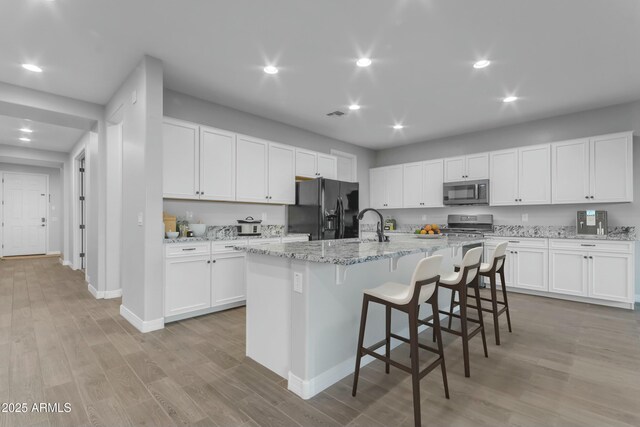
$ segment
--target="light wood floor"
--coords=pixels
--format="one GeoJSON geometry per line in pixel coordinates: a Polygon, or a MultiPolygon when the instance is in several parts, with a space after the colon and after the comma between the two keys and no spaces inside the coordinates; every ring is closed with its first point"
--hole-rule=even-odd
{"type": "MultiPolygon", "coordinates": [[[[118,314],[120,300],[95,300],[88,292],[81,273],[71,271],[51,259],[0,261],[0,402],[70,402],[71,413],[0,414],[0,426],[146,425],[251,426],[409,426],[413,425],[410,377],[394,368],[387,376],[381,363],[375,362],[363,369],[357,398],[350,397],[351,375],[311,400],[303,401],[286,390],[285,381],[244,357],[244,308],[171,324],[163,330],[141,335],[118,314]]],[[[460,340],[448,339],[446,354],[451,400],[444,399],[440,374],[436,370],[421,381],[423,426],[640,426],[640,316],[633,312],[515,294],[510,294],[514,332],[510,335],[502,325],[502,346],[495,347],[490,318],[486,314],[489,358],[483,358],[479,336],[471,342],[471,378],[464,378],[460,340]]],[[[407,345],[396,349],[394,356],[408,358],[407,345]]]]}

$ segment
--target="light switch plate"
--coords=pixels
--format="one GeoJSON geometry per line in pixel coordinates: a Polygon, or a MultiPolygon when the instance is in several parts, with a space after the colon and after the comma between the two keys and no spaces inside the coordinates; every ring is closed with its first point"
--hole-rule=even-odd
{"type": "Polygon", "coordinates": [[[526,214],[522,214],[521,218],[522,220],[522,222],[528,222],[529,219],[528,214],[524,213],[526,214]]]}
{"type": "Polygon", "coordinates": [[[138,227],[143,225],[143,213],[141,212],[139,212],[137,218],[138,227]]]}
{"type": "Polygon", "coordinates": [[[302,294],[303,292],[303,275],[300,273],[294,272],[294,279],[293,290],[298,293],[302,294]]]}
{"type": "Polygon", "coordinates": [[[427,215],[422,215],[422,221],[426,221],[427,219],[427,215]]]}

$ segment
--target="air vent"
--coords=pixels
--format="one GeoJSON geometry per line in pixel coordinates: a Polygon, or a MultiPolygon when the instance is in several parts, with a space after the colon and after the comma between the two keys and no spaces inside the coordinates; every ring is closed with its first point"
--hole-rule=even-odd
{"type": "Polygon", "coordinates": [[[344,115],[345,113],[341,111],[337,110],[332,112],[331,112],[326,115],[328,116],[332,116],[339,117],[344,115]]]}

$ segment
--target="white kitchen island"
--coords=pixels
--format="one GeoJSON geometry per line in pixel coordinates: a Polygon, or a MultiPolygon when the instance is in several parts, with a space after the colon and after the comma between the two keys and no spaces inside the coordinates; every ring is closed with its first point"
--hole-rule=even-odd
{"type": "MultiPolygon", "coordinates": [[[[356,350],[363,291],[389,281],[408,283],[419,259],[436,253],[444,255],[443,269],[453,270],[453,263],[461,259],[463,246],[483,242],[472,238],[454,238],[420,239],[413,236],[393,237],[392,242],[381,243],[370,241],[350,240],[276,244],[251,247],[237,248],[247,252],[247,295],[246,352],[247,356],[287,379],[289,389],[304,399],[308,399],[354,371],[356,350]]],[[[365,343],[372,343],[384,338],[384,309],[374,303],[369,310],[365,343]]],[[[408,320],[403,313],[393,312],[392,331],[408,336],[408,320]]],[[[449,304],[450,293],[444,290],[439,296],[440,308],[449,304]]],[[[430,308],[423,307],[422,318],[430,314],[430,308]]],[[[371,361],[372,357],[364,357],[363,365],[371,361]]]]}

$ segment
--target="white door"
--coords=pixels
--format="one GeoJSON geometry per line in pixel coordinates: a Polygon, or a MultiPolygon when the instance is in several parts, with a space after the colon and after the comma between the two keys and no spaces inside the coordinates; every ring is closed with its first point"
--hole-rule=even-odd
{"type": "Polygon", "coordinates": [[[465,157],[460,157],[450,158],[444,159],[444,182],[450,182],[463,181],[466,174],[465,165],[465,157]]]}
{"type": "Polygon", "coordinates": [[[246,300],[245,259],[244,254],[226,254],[224,255],[216,255],[212,261],[212,280],[211,284],[212,290],[212,298],[211,305],[215,307],[221,305],[246,300]]]}
{"type": "Polygon", "coordinates": [[[320,176],[329,179],[337,179],[337,158],[334,156],[318,153],[317,156],[317,166],[318,176],[320,176]]]}
{"type": "Polygon", "coordinates": [[[47,230],[48,180],[47,175],[4,173],[3,196],[4,203],[3,208],[4,215],[3,244],[4,244],[3,255],[8,256],[40,254],[46,254],[47,230]]]}
{"type": "Polygon", "coordinates": [[[268,157],[268,142],[260,140],[238,135],[237,139],[236,156],[237,160],[236,169],[236,201],[267,203],[268,191],[267,161],[268,157]]]}
{"type": "Polygon", "coordinates": [[[514,280],[514,287],[543,291],[548,291],[548,250],[540,249],[535,249],[517,248],[515,257],[511,259],[516,261],[515,275],[514,280]]]}
{"type": "Polygon", "coordinates": [[[380,209],[385,207],[386,199],[385,176],[385,168],[376,168],[374,169],[370,169],[370,203],[371,207],[376,209],[380,209]]]}
{"type": "Polygon", "coordinates": [[[163,125],[163,195],[167,198],[197,199],[199,190],[199,129],[198,125],[165,117],[163,125]]]}
{"type": "Polygon", "coordinates": [[[311,151],[300,149],[296,149],[296,176],[311,178],[317,178],[317,153],[311,151]]]}
{"type": "Polygon", "coordinates": [[[590,297],[608,300],[624,302],[633,302],[633,297],[632,293],[633,289],[632,279],[633,275],[631,254],[601,253],[589,253],[589,260],[590,268],[589,293],[590,297]]]}
{"type": "Polygon", "coordinates": [[[518,204],[518,149],[492,152],[490,156],[491,169],[490,184],[490,204],[493,206],[510,205],[514,205],[518,204]]]}
{"type": "Polygon", "coordinates": [[[551,250],[549,256],[549,291],[558,293],[581,296],[587,296],[587,257],[586,253],[574,251],[567,251],[551,250]]]}
{"type": "Polygon", "coordinates": [[[631,133],[625,133],[591,138],[590,145],[590,200],[597,202],[624,202],[633,200],[633,193],[632,146],[633,142],[631,133]]]}
{"type": "Polygon", "coordinates": [[[483,154],[478,154],[466,156],[465,162],[466,166],[465,180],[472,180],[489,179],[489,157],[487,153],[481,153],[483,154]]]}
{"type": "Polygon", "coordinates": [[[200,199],[231,201],[235,200],[236,139],[235,134],[228,132],[211,128],[202,127],[200,131],[200,199]]]}
{"type": "Polygon", "coordinates": [[[519,149],[518,185],[519,189],[519,201],[523,204],[550,204],[551,200],[551,171],[550,144],[526,147],[519,149]]]}
{"type": "Polygon", "coordinates": [[[443,180],[444,176],[443,167],[443,162],[442,158],[437,160],[429,161],[424,162],[424,170],[423,174],[424,178],[423,185],[423,207],[443,207],[443,180]]]}
{"type": "Polygon", "coordinates": [[[169,316],[192,312],[197,310],[209,308],[211,304],[211,265],[209,255],[203,256],[183,257],[166,259],[165,284],[165,316],[169,316]]]}
{"type": "Polygon", "coordinates": [[[292,147],[278,144],[270,143],[269,148],[268,157],[269,161],[268,166],[268,202],[282,204],[295,204],[295,149],[292,147]]]}
{"type": "Polygon", "coordinates": [[[578,140],[566,141],[551,144],[552,168],[552,203],[556,204],[567,203],[583,203],[589,199],[589,143],[587,139],[580,139],[578,140]]]}
{"type": "Polygon", "coordinates": [[[423,172],[423,162],[417,163],[403,164],[403,206],[406,208],[422,207],[424,202],[423,199],[423,185],[424,181],[423,172]]]}
{"type": "Polygon", "coordinates": [[[385,181],[387,202],[385,208],[402,208],[403,204],[403,168],[402,164],[397,166],[393,166],[386,168],[386,177],[385,181]]]}

